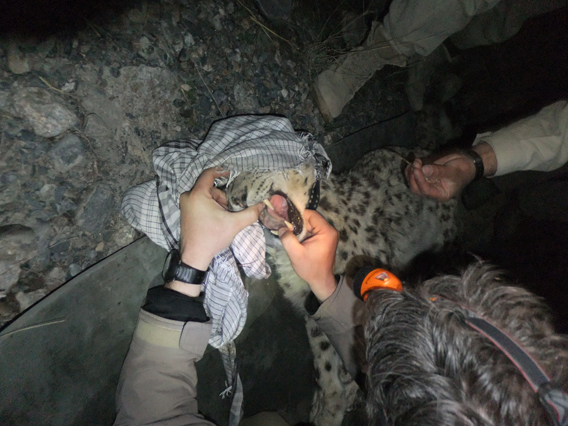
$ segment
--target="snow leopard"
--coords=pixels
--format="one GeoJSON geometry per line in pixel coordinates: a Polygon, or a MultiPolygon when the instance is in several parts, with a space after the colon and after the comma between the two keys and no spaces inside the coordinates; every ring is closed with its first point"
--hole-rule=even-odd
{"type": "MultiPolygon", "coordinates": [[[[339,232],[334,274],[343,274],[348,261],[355,256],[369,256],[395,270],[401,270],[422,252],[439,250],[454,239],[456,234],[456,201],[440,202],[415,195],[409,190],[404,174],[408,156],[426,154],[395,147],[379,149],[365,155],[350,171],[318,181],[315,165],[307,162],[296,168],[276,171],[253,170],[241,173],[225,188],[229,210],[237,211],[265,200],[267,205],[260,215],[260,222],[273,231],[287,225],[301,242],[306,238],[303,214],[319,181],[320,191],[318,212],[339,232]]],[[[284,295],[305,318],[309,342],[313,352],[317,385],[309,420],[317,426],[339,426],[346,412],[361,399],[359,387],[344,367],[340,358],[304,307],[304,302],[310,291],[308,284],[296,275],[284,249],[273,248],[268,251],[275,266],[284,295]]]]}

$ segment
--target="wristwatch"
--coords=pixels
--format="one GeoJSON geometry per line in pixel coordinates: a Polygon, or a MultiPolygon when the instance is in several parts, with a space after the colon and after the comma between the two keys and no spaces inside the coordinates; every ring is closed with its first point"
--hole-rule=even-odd
{"type": "Polygon", "coordinates": [[[188,284],[201,284],[204,282],[207,275],[207,271],[198,270],[182,262],[180,254],[177,249],[173,249],[169,253],[165,261],[162,273],[163,278],[166,283],[175,280],[188,284]]]}
{"type": "Polygon", "coordinates": [[[485,172],[484,167],[483,161],[481,157],[477,152],[472,149],[466,149],[461,151],[465,156],[472,160],[474,164],[476,172],[473,181],[477,181],[483,177],[485,172]]]}

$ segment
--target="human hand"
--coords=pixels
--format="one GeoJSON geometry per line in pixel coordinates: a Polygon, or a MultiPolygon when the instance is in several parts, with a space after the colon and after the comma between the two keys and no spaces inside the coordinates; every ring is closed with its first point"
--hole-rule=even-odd
{"type": "Polygon", "coordinates": [[[202,172],[191,191],[181,194],[179,201],[181,216],[181,227],[180,250],[181,258],[183,262],[199,270],[206,270],[214,256],[230,245],[234,238],[241,230],[257,221],[264,204],[260,203],[239,212],[230,212],[226,209],[227,201],[224,192],[214,187],[214,180],[223,175],[211,168],[202,172]]]}
{"type": "MultiPolygon", "coordinates": [[[[476,168],[471,158],[459,151],[427,157],[421,159],[417,159],[405,169],[410,188],[413,193],[441,201],[446,201],[457,195],[475,178],[476,168]]],[[[492,176],[496,171],[497,164],[494,151],[487,142],[482,142],[473,148],[481,157],[483,162],[486,176],[492,176]]]]}
{"type": "Polygon", "coordinates": [[[298,275],[307,282],[315,296],[322,302],[326,299],[337,289],[333,270],[338,239],[338,233],[319,213],[313,210],[304,210],[304,221],[309,235],[301,244],[294,234],[287,228],[280,228],[278,232],[284,248],[290,258],[292,266],[298,275]]]}
{"type": "Polygon", "coordinates": [[[451,153],[429,163],[431,159],[427,157],[423,159],[415,159],[413,163],[406,168],[406,176],[408,180],[411,191],[416,194],[441,201],[446,201],[452,198],[459,193],[468,184],[475,178],[475,167],[471,159],[462,154],[456,153],[451,153]]]}

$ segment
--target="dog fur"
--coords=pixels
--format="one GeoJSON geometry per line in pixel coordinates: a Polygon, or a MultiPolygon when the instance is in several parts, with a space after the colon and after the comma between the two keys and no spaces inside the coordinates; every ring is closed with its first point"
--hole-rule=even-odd
{"type": "Polygon", "coordinates": [[[414,289],[409,288],[402,292],[380,290],[372,292],[366,303],[368,318],[365,333],[367,345],[368,375],[368,396],[367,405],[369,425],[377,425],[378,411],[385,407],[389,425],[546,425],[550,423],[538,397],[509,358],[488,339],[465,323],[464,306],[492,323],[520,343],[564,391],[568,391],[568,338],[554,333],[549,310],[539,298],[520,287],[507,284],[500,273],[494,267],[478,262],[468,267],[461,275],[445,275],[428,280],[414,289]]]}

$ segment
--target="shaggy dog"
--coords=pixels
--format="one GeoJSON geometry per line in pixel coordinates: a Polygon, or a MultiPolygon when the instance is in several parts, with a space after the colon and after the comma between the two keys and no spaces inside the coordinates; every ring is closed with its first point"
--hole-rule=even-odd
{"type": "Polygon", "coordinates": [[[552,425],[538,397],[520,371],[505,354],[486,337],[466,324],[464,307],[496,326],[523,346],[548,374],[556,386],[568,393],[568,338],[554,333],[549,311],[539,298],[522,288],[506,284],[494,268],[479,262],[468,267],[461,276],[439,276],[412,288],[408,286],[401,292],[389,290],[376,290],[371,292],[366,303],[368,318],[365,332],[368,367],[367,378],[367,412],[370,425],[379,425],[382,411],[388,420],[388,425],[552,425]]]}

